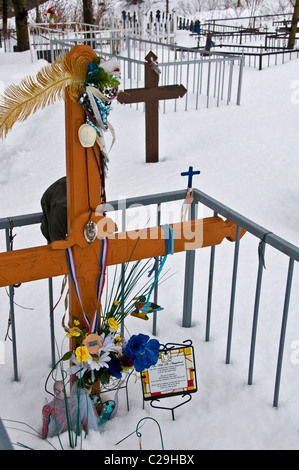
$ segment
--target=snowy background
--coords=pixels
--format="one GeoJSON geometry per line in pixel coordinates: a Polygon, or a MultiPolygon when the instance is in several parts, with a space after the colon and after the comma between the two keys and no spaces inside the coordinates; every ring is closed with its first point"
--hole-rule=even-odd
{"type": "MultiPolygon", "coordinates": [[[[215,279],[210,343],[205,343],[205,322],[210,248],[198,250],[196,256],[196,270],[192,329],[181,328],[183,280],[185,254],[168,257],[167,266],[173,276],[160,287],[159,302],[165,309],[158,314],[158,338],[161,343],[192,340],[195,348],[198,384],[198,391],[189,403],[175,412],[176,420],[172,421],[170,412],[155,410],[147,404],[143,407],[140,381],[132,377],[129,383],[130,412],[126,408],[125,392],[121,391],[118,415],[104,426],[101,433],[91,432],[82,443],[83,449],[139,450],[139,441],[135,435],[115,445],[134,430],[138,422],[146,416],[155,417],[161,427],[165,449],[226,449],[299,449],[299,383],[296,344],[299,339],[298,318],[298,271],[295,267],[278,410],[272,407],[277,355],[288,264],[288,259],[267,246],[262,292],[253,385],[247,386],[248,364],[258,258],[258,241],[247,233],[241,241],[232,348],[231,365],[225,365],[225,358],[234,245],[226,240],[216,250],[215,279]]],[[[292,243],[299,245],[298,138],[298,59],[263,71],[245,68],[241,106],[232,105],[160,114],[160,163],[145,165],[144,136],[144,113],[115,103],[110,120],[116,132],[116,142],[111,152],[106,191],[108,200],[186,188],[186,180],[179,175],[191,165],[202,173],[194,179],[194,186],[292,243]]],[[[47,396],[43,386],[51,368],[47,281],[39,281],[20,286],[15,295],[18,359],[20,382],[13,382],[12,351],[10,340],[5,341],[5,363],[1,364],[0,413],[2,419],[19,421],[14,423],[5,421],[8,431],[13,442],[20,442],[35,449],[51,449],[48,443],[39,439],[28,425],[40,432],[42,419],[41,410],[47,396]]],[[[31,117],[23,124],[17,124],[0,145],[0,199],[1,217],[40,212],[40,198],[50,184],[65,174],[64,131],[64,104],[59,102],[31,117]]],[[[0,83],[5,87],[12,82],[18,83],[26,74],[34,75],[45,62],[31,63],[30,53],[0,54],[0,83]]],[[[38,226],[15,230],[14,249],[45,243],[38,226]]],[[[147,420],[141,430],[143,449],[162,449],[156,424],[147,420]]],[[[5,289],[1,288],[0,340],[4,342],[9,311],[9,299],[5,289]]],[[[59,350],[67,347],[60,323],[64,311],[62,302],[55,311],[56,340],[59,350]]],[[[151,335],[151,323],[129,318],[127,324],[129,334],[141,332],[151,335]]],[[[54,301],[59,297],[62,278],[56,278],[55,283],[54,301]]],[[[187,32],[182,32],[178,40],[179,44],[188,43],[190,39],[187,32]]],[[[62,435],[62,445],[68,450],[68,435],[62,435]]],[[[0,241],[1,252],[5,250],[4,233],[0,241]]],[[[51,443],[60,450],[58,439],[51,439],[51,443]]],[[[145,219],[140,215],[140,225],[145,219]]]]}

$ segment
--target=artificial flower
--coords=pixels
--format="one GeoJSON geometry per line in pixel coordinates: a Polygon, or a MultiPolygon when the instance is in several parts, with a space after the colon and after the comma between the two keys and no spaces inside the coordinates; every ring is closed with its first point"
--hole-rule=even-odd
{"type": "Polygon", "coordinates": [[[125,369],[132,368],[134,365],[134,360],[131,358],[125,355],[122,355],[121,358],[120,358],[123,369],[125,369]]]}
{"type": "Polygon", "coordinates": [[[99,370],[104,367],[108,368],[109,367],[108,362],[110,362],[111,358],[108,352],[103,352],[105,353],[92,355],[89,357],[87,362],[90,367],[91,370],[99,370]]]}
{"type": "Polygon", "coordinates": [[[68,338],[73,337],[78,337],[82,334],[75,328],[70,328],[68,334],[66,335],[68,338]]]}
{"type": "Polygon", "coordinates": [[[158,360],[160,344],[159,344],[158,340],[152,339],[147,335],[141,334],[137,335],[133,335],[129,340],[127,344],[123,350],[124,355],[134,360],[134,366],[137,372],[141,372],[146,369],[156,364],[158,360]]]}
{"type": "MultiPolygon", "coordinates": [[[[81,380],[85,374],[92,373],[92,381],[94,381],[94,371],[98,371],[101,369],[108,369],[108,363],[111,358],[109,353],[99,353],[95,355],[89,355],[86,361],[77,360],[77,356],[75,353],[71,357],[71,361],[75,364],[69,367],[68,371],[71,375],[75,374],[81,380]]],[[[76,353],[79,348],[77,348],[75,352],[76,353]]],[[[85,346],[82,347],[85,348],[85,346]]]]}
{"type": "Polygon", "coordinates": [[[82,378],[85,373],[89,370],[89,364],[86,362],[78,362],[75,354],[72,354],[71,359],[71,360],[74,365],[70,366],[68,370],[68,371],[70,375],[77,374],[75,375],[79,378],[82,378]]]}
{"type": "Polygon", "coordinates": [[[121,345],[115,344],[114,340],[114,336],[112,334],[108,334],[106,337],[104,333],[101,336],[103,340],[103,346],[101,349],[101,351],[110,352],[117,352],[121,351],[121,345]]]}
{"type": "Polygon", "coordinates": [[[111,58],[111,59],[100,61],[100,67],[104,69],[105,71],[106,72],[111,74],[118,75],[120,72],[120,65],[117,60],[116,58],[111,58]]]}
{"type": "Polygon", "coordinates": [[[107,321],[109,328],[110,332],[113,332],[117,330],[117,329],[120,325],[113,317],[111,319],[110,317],[107,321]]]}
{"type": "Polygon", "coordinates": [[[116,357],[112,357],[110,362],[109,363],[108,368],[109,366],[108,370],[110,374],[118,379],[121,379],[122,375],[122,365],[120,361],[121,360],[116,357]]]}
{"type": "Polygon", "coordinates": [[[75,353],[77,361],[78,362],[80,363],[85,362],[89,359],[89,353],[87,347],[83,345],[76,348],[75,353]]]}

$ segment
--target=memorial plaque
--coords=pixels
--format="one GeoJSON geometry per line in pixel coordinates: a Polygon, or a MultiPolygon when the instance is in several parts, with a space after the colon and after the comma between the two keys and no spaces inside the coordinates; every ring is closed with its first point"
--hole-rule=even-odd
{"type": "Polygon", "coordinates": [[[194,351],[192,346],[182,346],[176,347],[163,347],[160,352],[157,364],[142,372],[141,376],[144,400],[153,400],[176,395],[183,395],[193,393],[197,391],[196,373],[194,355],[194,351]]]}

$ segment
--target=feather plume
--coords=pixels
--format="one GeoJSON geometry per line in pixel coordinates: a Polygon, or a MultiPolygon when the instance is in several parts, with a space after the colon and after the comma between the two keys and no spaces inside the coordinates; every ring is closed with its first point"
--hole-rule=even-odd
{"type": "Polygon", "coordinates": [[[78,56],[73,56],[71,60],[67,61],[59,56],[54,63],[46,66],[39,71],[35,77],[28,76],[18,85],[12,84],[7,87],[3,96],[0,97],[0,138],[5,138],[8,132],[17,121],[22,122],[26,120],[30,115],[60,99],[64,99],[65,88],[69,86],[68,90],[72,99],[78,101],[84,90],[84,84],[88,70],[88,62],[84,57],[78,56]]]}

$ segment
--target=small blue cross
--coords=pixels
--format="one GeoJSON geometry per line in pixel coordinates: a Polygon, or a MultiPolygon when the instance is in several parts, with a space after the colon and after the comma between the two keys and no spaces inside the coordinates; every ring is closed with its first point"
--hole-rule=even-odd
{"type": "Polygon", "coordinates": [[[185,172],[181,173],[181,176],[188,176],[188,188],[192,188],[192,179],[194,175],[199,174],[200,174],[200,171],[193,171],[193,166],[189,166],[189,168],[188,172],[185,172]]]}

